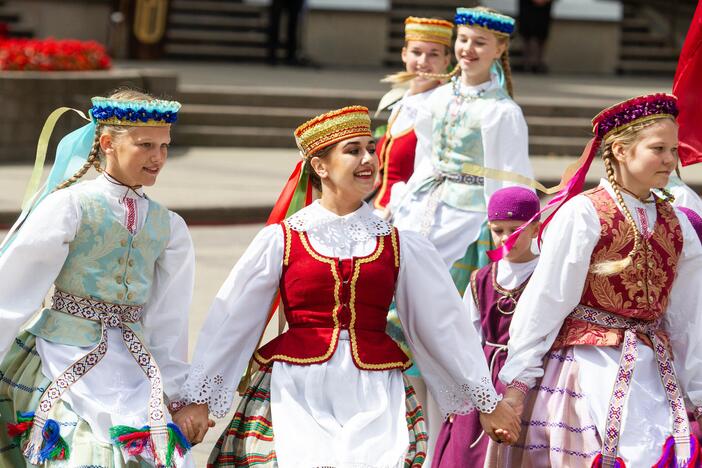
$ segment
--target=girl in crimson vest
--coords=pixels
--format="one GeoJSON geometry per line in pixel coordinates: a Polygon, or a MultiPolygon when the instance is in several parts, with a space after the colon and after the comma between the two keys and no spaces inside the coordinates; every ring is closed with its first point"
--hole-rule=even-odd
{"type": "MultiPolygon", "coordinates": [[[[531,251],[531,245],[538,232],[539,223],[536,219],[523,231],[508,255],[499,261],[487,265],[472,274],[469,288],[463,298],[474,326],[482,339],[484,355],[488,363],[493,383],[499,391],[504,391],[504,386],[498,379],[498,375],[507,357],[507,343],[509,339],[509,328],[516,305],[538,261],[538,257],[531,251]]],[[[484,434],[476,413],[465,415],[450,415],[441,427],[432,460],[432,467],[483,467],[489,440],[484,434]]],[[[531,220],[540,208],[539,197],[531,190],[520,187],[508,187],[495,192],[488,202],[488,224],[494,243],[498,246],[526,221],[531,220]]]]}
{"type": "Polygon", "coordinates": [[[702,298],[702,247],[688,218],[650,190],[665,187],[677,163],[677,104],[674,96],[659,94],[634,98],[607,109],[593,119],[593,138],[579,174],[583,176],[600,145],[607,176],[598,187],[573,198],[558,211],[546,231],[540,261],[517,306],[511,327],[507,361],[499,377],[508,386],[506,398],[519,408],[523,403],[523,434],[515,447],[505,454],[507,466],[531,467],[554,466],[583,467],[650,467],[699,466],[698,442],[690,433],[685,404],[702,406],[702,322],[699,315],[702,298]]]}
{"type": "Polygon", "coordinates": [[[379,139],[377,144],[380,167],[379,174],[380,182],[372,204],[379,214],[383,214],[390,199],[393,185],[397,182],[407,182],[419,162],[416,158],[417,131],[425,131],[430,139],[431,128],[415,128],[418,112],[425,104],[441,81],[442,77],[450,63],[450,51],[453,28],[453,24],[448,21],[436,19],[409,17],[405,20],[405,44],[402,50],[402,60],[407,70],[384,79],[399,86],[394,88],[381,99],[381,108],[386,106],[384,100],[400,99],[392,104],[392,111],[384,135],[379,139]],[[409,80],[409,86],[400,97],[396,91],[405,89],[399,85],[409,80]]]}
{"type": "MultiPolygon", "coordinates": [[[[465,413],[477,408],[488,435],[508,441],[520,431],[515,413],[495,394],[476,334],[448,274],[431,243],[412,233],[401,233],[375,215],[363,201],[372,189],[379,168],[366,107],[355,106],[333,111],[310,120],[294,132],[303,158],[289,184],[300,189],[309,181],[321,192],[321,199],[261,231],[234,268],[215,299],[197,345],[191,372],[183,391],[191,405],[177,414],[186,431],[197,440],[206,426],[208,412],[219,418],[228,414],[234,398],[234,392],[252,353],[260,366],[229,424],[210,456],[210,466],[351,467],[384,467],[421,466],[425,456],[425,437],[422,413],[401,373],[410,365],[409,359],[385,332],[386,314],[394,294],[413,355],[426,371],[425,378],[446,413],[465,413]],[[278,290],[289,329],[256,351],[278,290]]],[[[307,189],[286,191],[273,212],[293,204],[310,193],[307,189]]]]}

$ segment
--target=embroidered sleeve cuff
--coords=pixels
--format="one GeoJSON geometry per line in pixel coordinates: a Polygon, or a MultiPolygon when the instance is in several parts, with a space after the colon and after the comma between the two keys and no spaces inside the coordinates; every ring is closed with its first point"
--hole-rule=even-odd
{"type": "Polygon", "coordinates": [[[190,374],[183,387],[182,393],[184,403],[207,404],[209,409],[210,414],[217,418],[222,418],[226,416],[232,405],[234,393],[234,389],[224,384],[224,379],[220,373],[213,376],[207,375],[202,366],[193,366],[190,374]]]}
{"type": "Polygon", "coordinates": [[[488,378],[484,377],[478,385],[466,384],[458,385],[452,388],[445,388],[438,397],[438,403],[443,412],[445,417],[450,414],[467,414],[471,412],[475,409],[483,413],[492,413],[495,409],[502,397],[496,393],[494,387],[488,378]]]}
{"type": "Polygon", "coordinates": [[[524,395],[526,396],[529,390],[529,386],[525,383],[521,381],[515,380],[514,380],[506,387],[509,388],[516,389],[524,395]]]}

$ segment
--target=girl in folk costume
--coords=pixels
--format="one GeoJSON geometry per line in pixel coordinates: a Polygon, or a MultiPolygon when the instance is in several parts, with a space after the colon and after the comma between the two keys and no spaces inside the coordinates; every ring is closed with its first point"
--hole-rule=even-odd
{"type": "Polygon", "coordinates": [[[4,326],[0,334],[1,373],[0,412],[4,424],[0,429],[0,466],[83,467],[194,467],[185,438],[170,420],[167,404],[178,399],[178,392],[186,377],[188,310],[193,285],[194,257],[190,236],[182,218],[147,197],[142,187],[153,185],[165,162],[170,141],[170,128],[181,105],[173,101],[162,101],[135,91],[121,90],[107,98],[93,97],[89,124],[69,134],[59,143],[56,158],[45,188],[37,193],[28,216],[20,218],[21,227],[6,240],[0,260],[0,313],[4,326]],[[50,302],[18,337],[19,328],[39,308],[52,284],[55,288],[50,302]],[[92,165],[103,173],[97,179],[76,184],[92,165]]]}
{"type": "Polygon", "coordinates": [[[476,336],[448,274],[431,243],[412,233],[401,233],[375,215],[363,200],[373,188],[378,166],[367,108],[355,106],[329,112],[305,123],[294,132],[303,158],[301,175],[290,179],[305,186],[308,181],[322,192],[320,199],[284,220],[263,229],[237,263],[215,299],[197,345],[191,373],[184,388],[185,400],[194,403],[176,415],[199,433],[207,424],[208,411],[219,418],[228,413],[233,393],[263,331],[276,293],[280,294],[289,330],[256,351],[253,357],[261,365],[229,425],[210,456],[210,466],[269,466],[292,467],[386,467],[421,466],[425,456],[424,424],[411,387],[403,381],[402,370],[409,366],[409,359],[385,332],[386,313],[394,295],[412,352],[425,370],[425,378],[446,412],[466,413],[477,407],[488,435],[509,441],[520,430],[513,410],[500,402],[492,384],[476,336]]]}
{"type": "Polygon", "coordinates": [[[608,178],[596,188],[573,198],[557,211],[546,233],[538,266],[519,302],[511,326],[507,361],[499,376],[509,386],[506,398],[518,406],[523,402],[523,435],[505,456],[507,466],[632,467],[668,467],[699,466],[698,441],[690,435],[684,398],[697,407],[702,406],[702,359],[699,312],[702,301],[702,247],[687,217],[650,191],[665,186],[677,163],[677,109],[675,96],[659,94],[634,98],[603,111],[593,121],[594,139],[584,154],[585,162],[561,197],[568,200],[578,189],[600,144],[608,178]]]}
{"type": "Polygon", "coordinates": [[[431,127],[430,140],[422,141],[426,132],[418,132],[417,156],[422,162],[404,187],[396,185],[390,205],[394,225],[400,229],[418,231],[434,244],[448,268],[461,261],[454,269],[454,278],[459,289],[463,293],[471,271],[487,262],[483,253],[489,249],[490,236],[486,224],[486,205],[491,193],[505,185],[503,181],[485,177],[485,168],[516,173],[529,177],[532,173],[528,157],[527,126],[520,108],[511,98],[512,86],[508,55],[509,38],[514,29],[514,19],[478,6],[470,9],[458,8],[456,14],[457,36],[454,49],[460,74],[434,92],[426,104],[418,112],[415,128],[431,127]]]}
{"type": "MultiPolygon", "coordinates": [[[[516,243],[504,258],[472,272],[470,286],[463,298],[474,326],[482,338],[484,354],[489,366],[493,383],[499,391],[504,391],[504,387],[498,379],[498,374],[506,359],[509,326],[517,303],[538,261],[531,249],[532,240],[538,235],[539,224],[538,220],[532,222],[521,233],[516,243]]],[[[466,415],[452,415],[444,422],[437,440],[432,466],[449,468],[460,467],[482,467],[485,461],[489,438],[485,437],[477,417],[474,413],[466,415]]],[[[522,187],[508,187],[495,192],[488,202],[488,224],[494,243],[498,246],[525,222],[531,220],[540,209],[539,199],[533,191],[522,187]]]]}
{"type": "MultiPolygon", "coordinates": [[[[406,71],[389,77],[385,80],[398,84],[409,81],[409,86],[400,99],[392,105],[392,110],[384,136],[378,142],[378,155],[380,162],[380,184],[373,201],[374,208],[382,213],[389,202],[393,185],[397,182],[407,182],[419,162],[415,157],[417,140],[415,124],[418,111],[424,105],[438,85],[450,62],[450,51],[453,28],[453,24],[448,21],[436,19],[409,17],[405,21],[405,44],[402,50],[402,60],[406,67],[406,71]]],[[[431,129],[428,125],[424,130],[429,134],[424,140],[429,142],[431,129]]],[[[394,94],[396,88],[385,96],[394,94]]]]}

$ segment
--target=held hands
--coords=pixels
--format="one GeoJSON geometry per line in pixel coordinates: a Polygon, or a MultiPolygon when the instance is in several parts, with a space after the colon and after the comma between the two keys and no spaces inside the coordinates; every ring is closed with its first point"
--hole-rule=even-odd
{"type": "Polygon", "coordinates": [[[173,415],[173,421],[181,430],[187,439],[194,445],[201,442],[209,428],[214,427],[215,422],[208,417],[209,412],[207,404],[195,404],[194,403],[186,406],[173,415]]]}
{"type": "Polygon", "coordinates": [[[513,407],[507,402],[505,398],[497,404],[497,406],[492,413],[480,413],[479,417],[481,425],[486,434],[492,439],[498,442],[505,442],[509,444],[516,442],[519,436],[521,427],[521,419],[513,407]]]}

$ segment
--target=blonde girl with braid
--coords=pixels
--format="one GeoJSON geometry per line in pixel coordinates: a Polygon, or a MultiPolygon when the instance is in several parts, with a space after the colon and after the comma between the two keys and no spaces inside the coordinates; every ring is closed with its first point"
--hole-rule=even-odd
{"type": "Polygon", "coordinates": [[[124,468],[141,467],[194,467],[187,440],[169,415],[178,409],[179,391],[188,371],[187,358],[188,311],[193,287],[194,259],[191,237],[182,218],[149,198],[143,188],[153,186],[167,159],[171,124],[176,121],[180,103],[160,100],[134,90],[120,90],[107,97],[93,97],[88,124],[64,137],[58,145],[55,161],[44,188],[38,190],[0,253],[0,316],[3,326],[0,336],[0,466],[27,467],[91,466],[124,468]],[[82,179],[93,168],[101,173],[93,180],[82,179]],[[42,309],[47,292],[51,297],[42,309]]]}
{"type": "Polygon", "coordinates": [[[601,156],[607,175],[596,188],[569,198],[556,212],[545,231],[540,260],[516,308],[511,324],[507,360],[498,377],[507,387],[504,400],[522,411],[522,437],[507,456],[507,466],[630,467],[699,466],[698,440],[691,434],[685,406],[691,404],[698,420],[702,413],[702,358],[700,309],[702,305],[702,250],[695,231],[687,217],[653,189],[664,189],[678,162],[677,100],[673,95],[657,94],[634,98],[602,111],[593,121],[594,138],[584,153],[582,171],[578,172],[583,178],[596,154],[601,156]]]}

